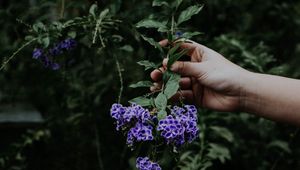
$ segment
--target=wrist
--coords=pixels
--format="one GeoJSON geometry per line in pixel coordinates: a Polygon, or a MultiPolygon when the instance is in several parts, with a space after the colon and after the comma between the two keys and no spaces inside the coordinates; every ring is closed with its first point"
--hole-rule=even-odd
{"type": "Polygon", "coordinates": [[[258,100],[256,95],[258,90],[257,86],[258,78],[260,77],[258,73],[251,72],[246,70],[243,74],[242,76],[240,90],[240,99],[239,97],[240,102],[240,106],[239,110],[242,111],[247,112],[251,112],[252,109],[251,109],[255,103],[254,101],[258,100]]]}

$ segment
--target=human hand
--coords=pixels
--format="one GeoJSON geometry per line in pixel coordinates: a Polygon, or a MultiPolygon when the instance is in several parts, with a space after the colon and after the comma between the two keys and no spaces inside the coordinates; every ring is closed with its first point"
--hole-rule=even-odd
{"type": "MultiPolygon", "coordinates": [[[[190,56],[190,61],[178,61],[173,64],[170,69],[182,76],[180,83],[181,91],[172,98],[178,99],[181,96],[186,100],[203,107],[220,111],[233,111],[241,109],[244,97],[243,88],[247,85],[246,78],[250,72],[234,64],[218,53],[200,44],[190,41],[192,43],[184,43],[181,45],[181,49],[189,49],[187,56],[190,56]]],[[[166,71],[168,59],[163,59],[163,67],[158,70],[154,70],[151,74],[151,78],[156,82],[151,89],[153,91],[161,87],[162,76],[162,72],[166,71]]],[[[161,46],[166,46],[168,43],[167,39],[160,42],[161,46]]]]}

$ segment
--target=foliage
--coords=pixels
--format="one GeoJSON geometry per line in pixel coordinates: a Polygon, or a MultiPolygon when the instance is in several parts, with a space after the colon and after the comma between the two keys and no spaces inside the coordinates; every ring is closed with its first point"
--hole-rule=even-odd
{"type": "MultiPolygon", "coordinates": [[[[154,103],[144,92],[150,85],[149,71],[158,68],[162,58],[168,56],[168,50],[177,46],[169,46],[166,52],[157,42],[166,37],[170,40],[176,39],[176,32],[183,32],[182,36],[206,45],[221,53],[234,62],[252,71],[282,75],[299,78],[300,72],[298,65],[299,47],[299,14],[300,2],[276,0],[264,1],[237,0],[181,1],[163,1],[159,0],[149,1],[132,0],[98,1],[97,6],[93,2],[83,1],[61,1],[47,0],[22,2],[14,0],[0,2],[1,29],[0,52],[1,58],[5,65],[0,74],[0,98],[1,104],[20,102],[28,102],[38,108],[47,121],[43,128],[36,129],[31,133],[11,139],[7,135],[1,137],[19,145],[1,145],[0,169],[134,169],[138,152],[146,152],[152,148],[137,147],[134,153],[129,151],[121,134],[117,134],[111,118],[108,113],[112,103],[119,102],[124,103],[133,98],[133,102],[143,105],[157,104],[160,109],[164,109],[163,98],[155,98],[154,103]],[[58,71],[46,69],[36,60],[32,60],[32,51],[37,47],[47,49],[56,43],[67,38],[74,38],[79,44],[73,51],[62,54],[59,59],[64,66],[58,71]],[[35,140],[35,134],[45,130],[45,138],[35,140]],[[196,2],[204,5],[202,12],[196,2]],[[36,142],[24,145],[29,140],[36,142]],[[137,61],[145,69],[136,65],[137,61]],[[15,156],[22,155],[22,160],[15,156]]],[[[273,122],[244,113],[221,113],[201,109],[198,116],[201,131],[199,140],[186,148],[175,162],[168,151],[162,152],[161,165],[175,165],[183,169],[256,169],[260,170],[271,169],[296,169],[300,167],[298,158],[300,154],[298,129],[282,124],[273,122]]],[[[176,75],[172,74],[168,77],[169,84],[164,90],[169,98],[178,87],[176,75]]],[[[181,56],[174,56],[174,62],[181,56]]]]}

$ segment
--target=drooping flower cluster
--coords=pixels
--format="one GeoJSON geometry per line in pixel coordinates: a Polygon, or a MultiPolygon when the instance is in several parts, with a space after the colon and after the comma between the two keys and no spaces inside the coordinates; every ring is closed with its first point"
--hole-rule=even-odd
{"type": "Polygon", "coordinates": [[[185,143],[186,142],[191,142],[197,137],[199,132],[199,128],[197,126],[197,110],[195,106],[191,105],[185,105],[184,108],[179,107],[175,106],[172,109],[171,114],[166,117],[166,118],[159,121],[158,125],[157,130],[161,132],[161,136],[166,140],[169,145],[171,143],[178,147],[185,143]]]}
{"type": "Polygon", "coordinates": [[[129,130],[127,134],[127,145],[132,146],[136,140],[138,142],[143,141],[150,141],[154,139],[152,133],[153,127],[148,123],[151,121],[151,117],[150,112],[139,105],[133,104],[129,107],[125,107],[120,104],[113,104],[111,108],[111,115],[116,121],[117,125],[116,129],[119,131],[121,129],[129,129],[129,130]]]}
{"type": "Polygon", "coordinates": [[[138,169],[139,170],[161,170],[161,168],[157,163],[151,162],[149,158],[147,157],[138,157],[136,161],[136,166],[138,169]]]}
{"type": "Polygon", "coordinates": [[[57,70],[60,68],[60,64],[54,61],[56,56],[60,55],[65,51],[69,51],[73,49],[77,46],[77,42],[73,39],[69,38],[62,41],[55,45],[47,51],[42,50],[44,49],[39,48],[35,48],[33,51],[33,59],[36,59],[42,62],[42,63],[45,68],[49,68],[53,70],[57,70]]]}

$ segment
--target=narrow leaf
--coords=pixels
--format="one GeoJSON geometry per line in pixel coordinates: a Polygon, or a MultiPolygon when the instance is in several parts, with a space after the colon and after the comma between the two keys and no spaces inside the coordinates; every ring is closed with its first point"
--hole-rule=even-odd
{"type": "Polygon", "coordinates": [[[227,128],[216,126],[211,126],[210,129],[211,129],[219,136],[225,139],[229,142],[233,142],[234,138],[233,139],[233,135],[227,128]]]}
{"type": "Polygon", "coordinates": [[[169,55],[169,56],[174,54],[179,48],[182,43],[177,43],[175,46],[170,49],[168,53],[169,55]]]}
{"type": "Polygon", "coordinates": [[[165,23],[160,22],[150,19],[145,19],[143,20],[142,20],[136,24],[136,27],[139,28],[143,27],[146,28],[157,28],[160,32],[164,32],[168,31],[167,27],[165,23]]]}
{"type": "Polygon", "coordinates": [[[42,39],[42,43],[44,48],[48,48],[48,47],[50,44],[50,38],[49,37],[45,37],[42,39]]]}
{"type": "Polygon", "coordinates": [[[186,32],[180,37],[184,38],[189,39],[193,37],[198,35],[202,35],[204,33],[198,32],[186,32]]]}
{"type": "Polygon", "coordinates": [[[151,104],[151,99],[149,99],[145,97],[138,97],[133,99],[132,98],[129,102],[129,103],[133,103],[143,106],[150,106],[151,104]]]}
{"type": "Polygon", "coordinates": [[[157,118],[158,120],[162,120],[162,119],[166,118],[167,114],[168,113],[164,110],[162,110],[157,113],[157,118]]]}
{"type": "Polygon", "coordinates": [[[160,52],[163,52],[163,50],[159,43],[157,42],[152,38],[144,37],[146,36],[141,35],[142,38],[150,44],[156,48],[160,50],[160,52]]]}
{"type": "Polygon", "coordinates": [[[96,11],[98,7],[97,4],[94,4],[90,7],[89,12],[93,17],[96,17],[96,11]]]}
{"type": "Polygon", "coordinates": [[[170,55],[169,58],[167,65],[168,69],[177,61],[184,55],[187,54],[187,53],[189,49],[185,49],[180,52],[173,55],[170,55]]]}
{"type": "Polygon", "coordinates": [[[175,0],[172,5],[174,7],[176,8],[174,9],[178,9],[178,8],[181,4],[183,1],[184,0],[175,0]]]}
{"type": "Polygon", "coordinates": [[[171,75],[169,79],[165,85],[164,93],[167,97],[168,99],[175,95],[177,92],[179,88],[179,84],[180,78],[181,76],[175,73],[171,73],[171,75]]]}
{"type": "Polygon", "coordinates": [[[145,67],[145,70],[154,69],[155,69],[157,68],[156,64],[147,60],[145,60],[137,62],[138,64],[145,67]]]}
{"type": "Polygon", "coordinates": [[[128,87],[134,88],[143,87],[149,87],[153,86],[153,83],[150,81],[140,81],[134,84],[132,84],[128,87]]]}
{"type": "Polygon", "coordinates": [[[179,25],[184,22],[189,20],[189,18],[190,20],[192,16],[197,14],[202,10],[203,6],[204,5],[193,5],[195,6],[191,6],[186,9],[187,10],[182,11],[180,15],[179,16],[177,23],[177,25],[179,25]]]}
{"type": "Polygon", "coordinates": [[[99,18],[102,19],[104,19],[107,15],[109,11],[109,9],[107,9],[103,10],[99,15],[99,18]]]}
{"type": "Polygon", "coordinates": [[[157,109],[161,110],[165,110],[167,106],[167,96],[161,92],[162,93],[158,93],[160,94],[155,98],[155,105],[157,109]]]}
{"type": "Polygon", "coordinates": [[[166,1],[158,0],[154,0],[152,4],[152,6],[160,6],[164,5],[169,6],[169,5],[166,1]]]}

